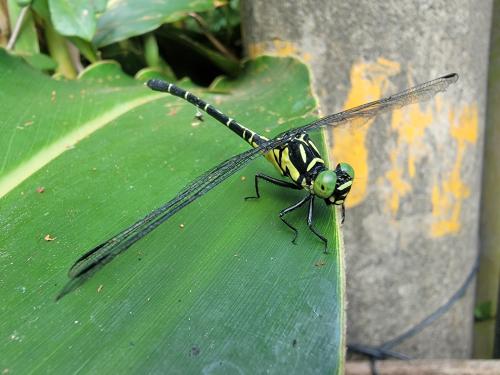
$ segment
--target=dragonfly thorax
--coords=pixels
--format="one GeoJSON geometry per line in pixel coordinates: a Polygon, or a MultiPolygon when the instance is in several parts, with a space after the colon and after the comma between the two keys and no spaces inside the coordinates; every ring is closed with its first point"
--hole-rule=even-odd
{"type": "Polygon", "coordinates": [[[354,170],[348,163],[339,163],[334,170],[327,169],[318,149],[310,138],[307,133],[301,133],[289,142],[272,150],[266,156],[284,176],[289,177],[296,185],[325,200],[327,204],[333,204],[342,205],[349,191],[354,177],[354,170]]]}

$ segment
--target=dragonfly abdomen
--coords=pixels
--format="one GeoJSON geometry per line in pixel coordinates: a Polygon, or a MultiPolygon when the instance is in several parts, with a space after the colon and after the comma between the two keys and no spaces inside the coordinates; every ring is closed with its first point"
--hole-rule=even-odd
{"type": "Polygon", "coordinates": [[[147,85],[154,90],[158,91],[167,92],[173,95],[181,98],[187,101],[206,112],[208,114],[220,122],[224,124],[248,143],[255,148],[260,146],[263,142],[269,140],[266,138],[261,136],[257,133],[245,127],[235,120],[229,117],[210,104],[201,99],[195,95],[171,83],[155,79],[148,81],[147,85]]]}

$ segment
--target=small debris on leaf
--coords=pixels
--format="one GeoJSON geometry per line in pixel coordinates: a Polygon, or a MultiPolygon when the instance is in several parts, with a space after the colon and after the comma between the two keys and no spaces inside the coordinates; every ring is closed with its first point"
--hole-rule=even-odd
{"type": "Polygon", "coordinates": [[[46,189],[42,186],[38,187],[36,189],[37,194],[38,193],[43,193],[45,190],[46,189]]]}
{"type": "Polygon", "coordinates": [[[198,121],[203,122],[204,120],[202,112],[201,113],[198,109],[195,115],[195,117],[198,121]]]}
{"type": "Polygon", "coordinates": [[[53,241],[57,238],[55,237],[53,237],[49,234],[47,234],[44,238],[45,241],[53,241]]]}
{"type": "Polygon", "coordinates": [[[315,265],[315,266],[319,268],[324,266],[325,264],[326,266],[326,261],[324,260],[320,260],[316,262],[315,265]]]}
{"type": "Polygon", "coordinates": [[[99,285],[97,289],[97,293],[100,293],[101,292],[103,288],[103,284],[99,285]]]}
{"type": "Polygon", "coordinates": [[[179,226],[182,230],[185,226],[185,225],[181,223],[179,226]]]}
{"type": "Polygon", "coordinates": [[[190,351],[190,356],[195,356],[199,355],[201,350],[200,349],[199,347],[195,346],[193,346],[190,351]]]}

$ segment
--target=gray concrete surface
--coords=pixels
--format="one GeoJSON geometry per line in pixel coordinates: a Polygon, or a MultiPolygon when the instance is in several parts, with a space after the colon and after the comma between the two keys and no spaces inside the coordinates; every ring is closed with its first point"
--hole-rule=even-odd
{"type": "MultiPolygon", "coordinates": [[[[474,262],[478,247],[478,227],[488,49],[492,1],[457,0],[453,1],[331,1],[319,0],[276,2],[262,0],[242,1],[244,43],[249,55],[272,53],[280,55],[297,55],[310,64],[314,85],[324,114],[337,112],[346,107],[381,97],[449,72],[459,72],[460,80],[439,98],[404,111],[380,116],[357,133],[328,131],[332,159],[346,159],[357,167],[357,191],[351,196],[344,229],[347,269],[347,329],[349,342],[377,345],[402,333],[445,302],[460,286],[474,262]]],[[[471,352],[474,290],[470,288],[466,296],[437,322],[395,349],[417,358],[467,358],[471,352]]]]}

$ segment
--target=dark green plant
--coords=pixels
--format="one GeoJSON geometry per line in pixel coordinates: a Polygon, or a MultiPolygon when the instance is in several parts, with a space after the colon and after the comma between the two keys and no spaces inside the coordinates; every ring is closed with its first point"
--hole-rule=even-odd
{"type": "MultiPolygon", "coordinates": [[[[330,255],[323,255],[323,245],[307,228],[302,212],[289,216],[300,231],[297,247],[290,243],[292,235],[277,216],[279,210],[297,200],[298,193],[263,186],[261,201],[245,202],[242,198],[253,193],[253,176],[256,172],[277,173],[263,157],[188,207],[124,253],[77,290],[57,303],[53,300],[67,280],[67,268],[86,251],[174,196],[181,187],[220,161],[247,149],[247,145],[223,126],[205,116],[204,123],[194,119],[196,110],[183,100],[149,91],[141,81],[157,75],[172,80],[186,76],[205,84],[221,73],[234,78],[217,78],[207,90],[186,79],[179,83],[255,130],[269,136],[313,120],[318,107],[311,93],[308,69],[296,60],[265,57],[240,65],[235,1],[219,7],[212,1],[166,1],[160,2],[117,2],[117,8],[107,10],[105,2],[83,2],[35,1],[25,9],[20,31],[7,52],[0,49],[0,305],[0,372],[7,373],[232,373],[238,369],[246,373],[273,373],[341,372],[344,349],[342,288],[343,282],[342,244],[334,211],[319,204],[315,214],[317,230],[328,234],[330,255]],[[181,54],[197,63],[180,67],[174,58],[181,54]],[[84,23],[81,18],[82,9],[88,10],[84,23]]],[[[10,0],[6,7],[14,28],[18,4],[10,0]]],[[[313,135],[322,146],[320,133],[313,135]]]]}
{"type": "Polygon", "coordinates": [[[21,1],[7,0],[4,17],[10,21],[11,33],[6,48],[23,57],[32,65],[41,70],[57,73],[67,78],[73,78],[88,65],[103,59],[112,59],[120,62],[124,70],[132,75],[144,69],[150,69],[167,77],[187,75],[207,84],[217,75],[223,73],[230,76],[236,76],[240,70],[239,53],[239,21],[237,1],[221,2],[188,0],[144,2],[134,1],[110,3],[107,8],[107,1],[67,1],[47,0],[21,1]],[[179,48],[183,52],[180,57],[179,48]]]}

